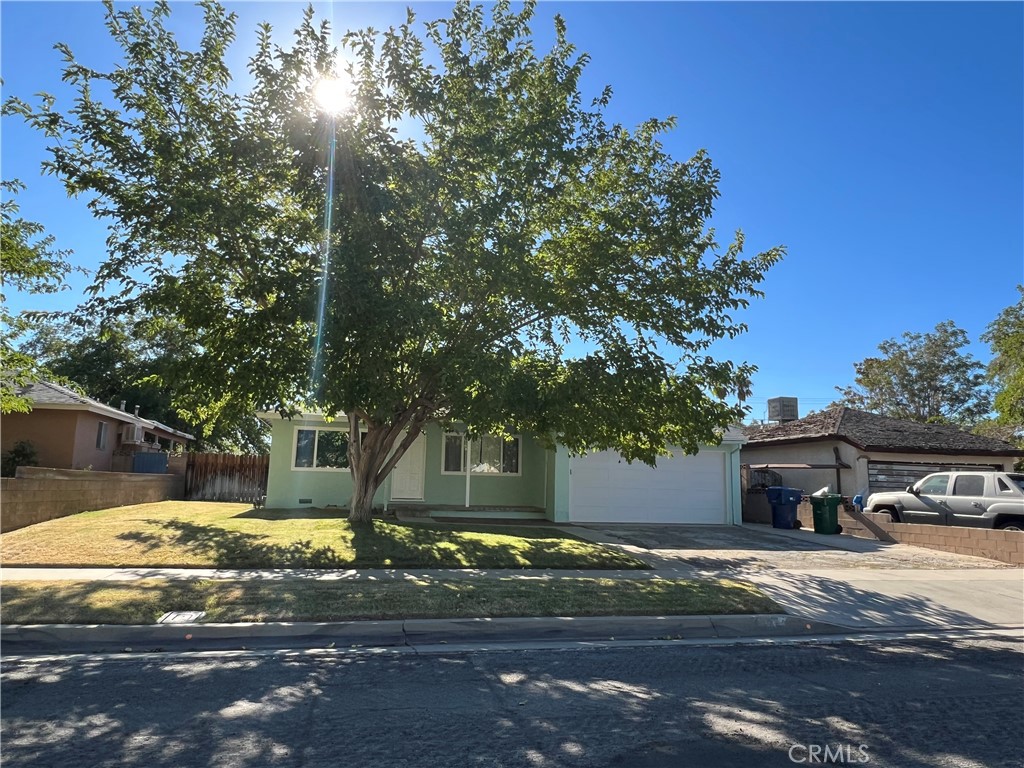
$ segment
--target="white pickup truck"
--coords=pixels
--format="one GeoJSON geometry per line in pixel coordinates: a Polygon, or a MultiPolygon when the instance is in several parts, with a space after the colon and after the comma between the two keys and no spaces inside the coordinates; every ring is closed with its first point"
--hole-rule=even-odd
{"type": "Polygon", "coordinates": [[[870,494],[864,507],[865,511],[887,513],[897,522],[922,523],[989,528],[1024,531],[1024,473],[1012,473],[992,471],[951,471],[928,475],[902,492],[883,492],[870,494]]]}

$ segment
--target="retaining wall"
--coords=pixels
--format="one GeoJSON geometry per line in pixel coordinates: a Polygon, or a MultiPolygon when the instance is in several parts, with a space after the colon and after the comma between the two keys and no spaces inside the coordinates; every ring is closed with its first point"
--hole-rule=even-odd
{"type": "Polygon", "coordinates": [[[141,503],[184,498],[184,478],[178,475],[162,474],[143,474],[56,469],[37,467],[19,467],[15,478],[0,478],[0,532],[15,530],[37,523],[70,515],[80,512],[141,503]]]}
{"type": "MultiPolygon", "coordinates": [[[[857,513],[849,500],[845,499],[837,518],[844,533],[858,537],[912,545],[946,552],[983,557],[1019,566],[1024,566],[1024,532],[952,526],[902,523],[894,523],[888,514],[876,513],[857,513]]],[[[750,492],[746,497],[743,518],[745,522],[771,524],[771,511],[763,492],[750,492]]],[[[798,505],[797,515],[804,529],[813,531],[813,508],[806,499],[798,505]]]]}
{"type": "Polygon", "coordinates": [[[894,523],[888,514],[878,513],[864,513],[864,516],[899,542],[953,553],[977,556],[997,560],[1018,566],[1024,566],[1024,532],[964,527],[906,523],[894,523]]]}
{"type": "MultiPolygon", "coordinates": [[[[861,513],[851,516],[852,506],[839,511],[839,521],[843,528],[843,533],[863,538],[885,540],[953,553],[988,558],[1018,566],[1024,566],[1024,532],[1008,531],[966,527],[907,523],[894,523],[887,513],[861,513]]],[[[807,502],[802,502],[798,507],[798,516],[806,530],[813,530],[812,506],[807,502]]]]}

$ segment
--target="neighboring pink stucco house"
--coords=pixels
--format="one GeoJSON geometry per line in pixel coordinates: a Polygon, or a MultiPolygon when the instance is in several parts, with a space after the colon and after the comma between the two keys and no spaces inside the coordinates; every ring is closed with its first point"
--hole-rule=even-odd
{"type": "Polygon", "coordinates": [[[58,384],[41,381],[21,389],[18,394],[32,401],[32,411],[26,414],[16,413],[4,415],[0,421],[0,452],[8,452],[16,442],[26,440],[32,443],[40,466],[69,469],[91,469],[95,471],[131,471],[132,457],[134,453],[167,450],[173,452],[182,450],[194,436],[123,410],[106,405],[58,384]]]}

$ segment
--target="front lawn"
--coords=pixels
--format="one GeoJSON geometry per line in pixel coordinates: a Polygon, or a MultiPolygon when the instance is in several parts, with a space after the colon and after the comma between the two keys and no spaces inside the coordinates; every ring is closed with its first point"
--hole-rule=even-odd
{"type": "Polygon", "coordinates": [[[286,621],[334,621],[367,619],[456,618],[521,616],[686,615],[781,613],[781,609],[753,585],[729,580],[696,579],[609,579],[575,578],[553,579],[482,578],[475,580],[319,581],[296,579],[270,581],[170,580],[154,579],[131,582],[5,582],[0,617],[5,624],[152,624],[167,611],[206,611],[204,623],[286,621]]]}
{"type": "Polygon", "coordinates": [[[637,569],[648,565],[622,552],[577,539],[553,529],[537,527],[427,525],[377,521],[371,526],[351,527],[338,509],[256,510],[245,504],[167,501],[81,513],[0,535],[0,560],[4,565],[148,567],[289,568],[526,568],[553,569],[637,569]]]}

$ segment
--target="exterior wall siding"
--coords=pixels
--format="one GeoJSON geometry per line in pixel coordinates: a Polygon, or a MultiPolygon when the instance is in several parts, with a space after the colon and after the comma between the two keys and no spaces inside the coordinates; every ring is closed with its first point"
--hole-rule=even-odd
{"type": "MultiPolygon", "coordinates": [[[[303,471],[293,469],[295,429],[325,427],[324,421],[275,419],[272,424],[272,442],[266,505],[272,508],[293,508],[309,504],[316,507],[347,506],[352,490],[351,474],[346,471],[303,471]],[[300,499],[311,499],[311,503],[300,503],[300,499]]],[[[472,474],[470,504],[474,506],[527,506],[541,508],[546,507],[544,478],[546,451],[532,436],[523,435],[519,476],[472,474]]],[[[463,505],[465,501],[465,476],[442,474],[443,437],[440,424],[430,423],[424,431],[425,449],[424,503],[439,505],[463,505]]],[[[374,506],[390,503],[391,481],[390,476],[374,496],[374,506]]]]}
{"type": "MultiPolygon", "coordinates": [[[[847,443],[840,441],[821,441],[798,444],[774,445],[747,444],[741,451],[742,464],[779,464],[798,463],[827,464],[834,463],[833,446],[838,446],[842,461],[851,465],[852,469],[841,469],[841,493],[850,497],[869,489],[868,461],[877,461],[940,464],[956,464],[960,463],[994,465],[1002,464],[1004,471],[1011,471],[1014,459],[1009,457],[939,454],[892,453],[875,451],[864,452],[847,443]]],[[[802,489],[808,494],[828,485],[835,489],[836,478],[834,469],[777,469],[785,485],[802,489]]]]}
{"type": "Polygon", "coordinates": [[[102,417],[93,413],[78,411],[74,437],[74,452],[71,469],[91,469],[95,471],[110,471],[113,453],[118,441],[119,423],[112,419],[102,417]],[[102,422],[107,424],[107,431],[105,448],[97,450],[96,443],[98,425],[102,422]]]}
{"type": "MultiPolygon", "coordinates": [[[[822,441],[813,443],[767,446],[746,444],[741,451],[742,464],[835,464],[833,446],[839,446],[841,459],[854,468],[839,470],[843,494],[853,496],[867,485],[866,461],[864,465],[864,480],[861,486],[858,475],[857,449],[846,443],[838,441],[822,441]]],[[[826,486],[831,486],[835,491],[836,475],[835,469],[774,469],[782,476],[784,485],[802,489],[808,494],[826,486]]]]}
{"type": "Polygon", "coordinates": [[[2,416],[2,440],[0,444],[3,452],[9,451],[15,443],[24,440],[30,441],[37,452],[39,466],[72,469],[78,413],[72,410],[46,409],[38,408],[27,414],[15,413],[2,416]]]}

